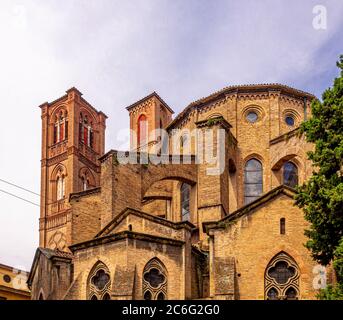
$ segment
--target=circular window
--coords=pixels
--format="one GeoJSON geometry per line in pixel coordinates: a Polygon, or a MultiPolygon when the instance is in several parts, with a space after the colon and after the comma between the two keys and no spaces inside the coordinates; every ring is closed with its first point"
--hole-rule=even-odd
{"type": "Polygon", "coordinates": [[[11,277],[9,275],[5,275],[4,274],[3,279],[6,283],[9,283],[11,281],[11,277]]]}
{"type": "Polygon", "coordinates": [[[285,121],[288,126],[294,126],[295,122],[295,120],[293,116],[289,115],[288,114],[285,118],[285,121]]]}
{"type": "Polygon", "coordinates": [[[251,123],[253,123],[257,121],[258,120],[258,116],[256,112],[252,111],[251,111],[246,115],[246,119],[251,123]]]}

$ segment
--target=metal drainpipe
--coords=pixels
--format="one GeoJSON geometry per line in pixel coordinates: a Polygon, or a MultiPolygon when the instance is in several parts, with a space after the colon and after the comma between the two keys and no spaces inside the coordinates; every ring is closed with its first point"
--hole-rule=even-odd
{"type": "Polygon", "coordinates": [[[304,97],[304,119],[306,122],[307,118],[307,99],[308,98],[304,97]]]}

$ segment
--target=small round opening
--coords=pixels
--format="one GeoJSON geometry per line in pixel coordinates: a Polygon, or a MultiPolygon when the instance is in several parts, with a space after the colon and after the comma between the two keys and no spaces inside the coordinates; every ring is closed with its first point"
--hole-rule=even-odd
{"type": "Polygon", "coordinates": [[[285,119],[286,124],[289,126],[294,126],[295,122],[294,117],[289,115],[287,115],[285,119]]]}
{"type": "Polygon", "coordinates": [[[258,120],[258,116],[256,112],[252,111],[251,111],[247,114],[246,118],[250,123],[254,123],[258,120]]]}
{"type": "Polygon", "coordinates": [[[11,281],[11,277],[9,275],[5,275],[4,274],[3,279],[6,283],[9,283],[11,281]]]}

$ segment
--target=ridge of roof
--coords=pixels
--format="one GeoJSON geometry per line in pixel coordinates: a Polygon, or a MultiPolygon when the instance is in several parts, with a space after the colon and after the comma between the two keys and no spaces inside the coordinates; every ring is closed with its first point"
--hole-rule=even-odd
{"type": "Polygon", "coordinates": [[[173,114],[174,114],[174,112],[171,107],[169,107],[167,103],[156,93],[158,92],[153,91],[152,93],[146,96],[135,102],[127,107],[126,108],[128,111],[140,104],[149,99],[153,97],[155,97],[162,102],[163,105],[173,114]]]}
{"type": "Polygon", "coordinates": [[[248,204],[245,205],[228,215],[221,219],[217,221],[211,222],[203,222],[202,227],[203,225],[203,231],[207,233],[211,229],[224,228],[227,222],[235,220],[237,218],[241,217],[262,205],[268,202],[273,199],[280,194],[284,194],[288,196],[294,195],[296,192],[296,190],[288,186],[284,185],[280,185],[266,193],[257,199],[248,204]]]}
{"type": "Polygon", "coordinates": [[[94,238],[97,238],[108,235],[127,215],[132,214],[151,220],[157,223],[163,224],[175,229],[179,229],[183,227],[187,227],[191,229],[195,228],[195,227],[190,221],[174,222],[145,212],[132,208],[128,207],[123,210],[114,218],[103,228],[98,232],[94,238]]]}

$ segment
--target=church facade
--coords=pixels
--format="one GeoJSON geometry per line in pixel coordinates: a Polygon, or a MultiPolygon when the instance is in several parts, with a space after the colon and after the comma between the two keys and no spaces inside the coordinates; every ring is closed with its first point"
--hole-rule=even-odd
{"type": "Polygon", "coordinates": [[[311,115],[311,101],[316,98],[308,93],[280,84],[230,86],[192,103],[173,119],[173,111],[161,97],[155,92],[128,107],[131,133],[130,149],[138,161],[122,163],[120,156],[129,154],[113,150],[105,152],[106,115],[90,105],[76,88],[70,88],[63,97],[40,106],[42,113],[41,208],[39,227],[40,241],[32,266],[28,282],[34,299],[74,299],[97,300],[122,299],[314,299],[324,271],[312,260],[309,251],[303,246],[307,239],[303,231],[309,226],[304,219],[302,210],[294,205],[295,186],[309,178],[313,169],[305,154],[312,148],[299,133],[298,126],[311,115]],[[224,164],[217,174],[210,173],[214,163],[199,160],[199,136],[205,136],[207,132],[213,132],[212,145],[214,155],[221,148],[224,164]],[[169,154],[165,155],[159,148],[166,141],[157,133],[163,128],[166,137],[179,143],[166,142],[169,154]],[[158,164],[149,159],[149,154],[168,160],[158,164]],[[171,160],[181,154],[179,162],[171,160]]]}

